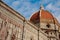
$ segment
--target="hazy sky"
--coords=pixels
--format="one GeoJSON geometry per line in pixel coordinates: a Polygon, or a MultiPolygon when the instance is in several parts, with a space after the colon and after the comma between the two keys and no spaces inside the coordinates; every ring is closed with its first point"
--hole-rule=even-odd
{"type": "Polygon", "coordinates": [[[58,20],[60,23],[59,19],[60,21],[60,0],[3,0],[5,3],[18,12],[22,15],[27,19],[29,19],[32,14],[41,9],[39,9],[41,4],[42,5],[43,5],[45,10],[47,10],[51,12],[58,20]]]}

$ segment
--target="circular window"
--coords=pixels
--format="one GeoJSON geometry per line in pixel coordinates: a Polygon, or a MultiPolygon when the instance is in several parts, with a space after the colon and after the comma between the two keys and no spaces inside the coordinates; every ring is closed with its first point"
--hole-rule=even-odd
{"type": "Polygon", "coordinates": [[[49,28],[50,28],[50,24],[45,25],[49,28]]]}

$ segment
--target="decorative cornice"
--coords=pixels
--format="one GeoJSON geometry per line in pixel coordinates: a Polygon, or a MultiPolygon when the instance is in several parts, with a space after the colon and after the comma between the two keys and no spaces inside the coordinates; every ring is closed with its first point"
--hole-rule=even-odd
{"type": "Polygon", "coordinates": [[[24,20],[25,17],[24,17],[19,13],[10,7],[2,1],[0,3],[1,5],[0,6],[4,8],[8,11],[10,12],[19,18],[20,18],[23,20],[24,20]],[[21,17],[22,17],[23,18],[21,18],[21,17]]]}

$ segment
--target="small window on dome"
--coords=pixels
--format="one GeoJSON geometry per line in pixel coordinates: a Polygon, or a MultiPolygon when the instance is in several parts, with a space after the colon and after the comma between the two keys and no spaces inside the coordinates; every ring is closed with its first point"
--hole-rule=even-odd
{"type": "Polygon", "coordinates": [[[50,24],[45,25],[49,28],[50,28],[50,24]]]}

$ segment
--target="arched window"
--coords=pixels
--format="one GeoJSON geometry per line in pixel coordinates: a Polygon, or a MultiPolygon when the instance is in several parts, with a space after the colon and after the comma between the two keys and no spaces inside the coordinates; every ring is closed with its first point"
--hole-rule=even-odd
{"type": "Polygon", "coordinates": [[[15,37],[14,33],[11,37],[11,40],[15,40],[16,35],[15,37]]]}
{"type": "Polygon", "coordinates": [[[52,36],[52,31],[51,34],[52,36]]]}
{"type": "Polygon", "coordinates": [[[32,38],[30,39],[32,40],[32,38]]]}
{"type": "Polygon", "coordinates": [[[33,37],[31,37],[30,40],[33,40],[33,37]]]}

